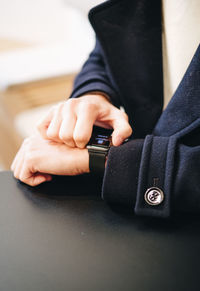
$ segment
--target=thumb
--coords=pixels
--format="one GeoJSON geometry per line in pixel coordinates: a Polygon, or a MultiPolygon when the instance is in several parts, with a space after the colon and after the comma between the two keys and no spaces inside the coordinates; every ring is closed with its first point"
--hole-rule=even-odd
{"type": "Polygon", "coordinates": [[[127,114],[119,110],[118,111],[116,115],[115,113],[115,117],[112,121],[113,132],[112,135],[112,142],[114,146],[118,146],[122,144],[132,133],[132,129],[128,121],[128,117],[127,114]]]}

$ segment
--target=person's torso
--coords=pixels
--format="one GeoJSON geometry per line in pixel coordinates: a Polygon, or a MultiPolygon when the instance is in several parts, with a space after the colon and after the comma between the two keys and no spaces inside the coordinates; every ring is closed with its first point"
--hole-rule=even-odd
{"type": "MultiPolygon", "coordinates": [[[[90,20],[99,40],[103,53],[105,65],[108,77],[113,85],[119,92],[121,96],[121,103],[124,107],[129,117],[130,123],[134,130],[134,136],[137,138],[143,137],[147,134],[152,132],[162,113],[163,109],[163,102],[166,105],[176,89],[199,43],[199,38],[196,34],[192,36],[193,42],[186,36],[183,43],[176,38],[174,42],[170,41],[174,37],[173,30],[166,29],[166,25],[171,17],[169,9],[165,10],[164,21],[164,26],[162,27],[161,8],[161,0],[150,1],[146,0],[110,0],[92,10],[89,16],[90,20]],[[165,82],[165,101],[163,97],[163,78],[165,82]],[[164,39],[165,41],[162,46],[162,28],[164,29],[164,39]],[[163,76],[163,56],[164,58],[164,79],[163,76]],[[175,62],[171,61],[175,58],[175,62]],[[171,80],[173,77],[173,85],[171,80]]],[[[185,33],[183,28],[186,27],[189,35],[191,30],[190,25],[195,26],[198,20],[196,16],[195,21],[187,21],[184,25],[180,26],[180,32],[176,29],[176,35],[183,37],[185,33]]],[[[182,22],[184,22],[184,9],[188,10],[186,4],[182,8],[182,22]]],[[[192,11],[196,9],[193,7],[188,15],[192,16],[192,11]]],[[[182,1],[178,0],[173,2],[179,3],[182,1]]],[[[181,0],[188,3],[190,0],[181,0]]],[[[198,0],[194,0],[193,6],[198,0]]],[[[175,12],[179,10],[176,6],[175,12]]]]}

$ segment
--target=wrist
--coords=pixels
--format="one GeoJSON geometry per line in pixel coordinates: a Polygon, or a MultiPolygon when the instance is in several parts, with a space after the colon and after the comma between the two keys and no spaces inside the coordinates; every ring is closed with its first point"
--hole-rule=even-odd
{"type": "Polygon", "coordinates": [[[106,169],[108,157],[106,155],[105,163],[105,167],[106,169]]]}
{"type": "Polygon", "coordinates": [[[63,171],[62,175],[78,175],[86,173],[89,173],[89,155],[87,149],[71,148],[70,148],[66,146],[65,145],[66,149],[65,155],[62,155],[62,159],[60,163],[61,164],[63,164],[63,171]]]}
{"type": "Polygon", "coordinates": [[[89,165],[89,154],[87,149],[83,149],[84,161],[84,173],[89,173],[90,172],[89,165]]]}
{"type": "Polygon", "coordinates": [[[86,149],[82,149],[80,150],[81,155],[78,159],[77,157],[77,162],[79,163],[78,167],[81,169],[81,174],[85,173],[89,173],[90,172],[89,165],[89,154],[87,149],[85,148],[86,149]]]}
{"type": "Polygon", "coordinates": [[[110,96],[105,93],[101,91],[91,91],[87,93],[82,96],[87,95],[96,95],[101,97],[105,97],[103,98],[107,99],[107,101],[111,102],[111,98],[109,97],[110,96]]]}
{"type": "Polygon", "coordinates": [[[89,173],[90,172],[89,165],[89,154],[87,149],[86,148],[84,149],[78,149],[76,159],[77,163],[76,167],[78,170],[79,174],[89,173]]]}

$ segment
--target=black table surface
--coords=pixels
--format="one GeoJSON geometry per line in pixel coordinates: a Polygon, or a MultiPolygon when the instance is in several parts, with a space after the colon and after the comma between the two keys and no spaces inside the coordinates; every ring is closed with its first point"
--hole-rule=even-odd
{"type": "Polygon", "coordinates": [[[199,284],[200,280],[199,254],[200,248],[200,217],[181,215],[169,220],[164,220],[136,217],[131,213],[112,209],[101,200],[99,191],[94,190],[99,188],[98,181],[90,182],[91,177],[59,177],[50,182],[35,188],[29,187],[15,180],[10,172],[1,172],[0,177],[0,291],[31,291],[62,290],[77,291],[81,290],[94,291],[106,290],[113,291],[122,290],[126,291],[177,290],[200,290],[199,284]]]}

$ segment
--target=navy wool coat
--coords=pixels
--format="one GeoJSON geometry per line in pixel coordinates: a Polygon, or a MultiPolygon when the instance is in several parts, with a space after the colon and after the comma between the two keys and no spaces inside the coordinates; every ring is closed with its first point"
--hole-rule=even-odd
{"type": "Polygon", "coordinates": [[[102,186],[102,196],[108,203],[117,204],[131,208],[136,215],[140,215],[160,217],[169,217],[171,213],[184,212],[200,213],[200,48],[199,46],[183,78],[166,109],[162,113],[163,101],[162,45],[161,0],[152,1],[144,0],[109,0],[91,10],[89,14],[89,19],[96,33],[97,38],[96,45],[75,81],[74,88],[71,97],[75,98],[91,91],[101,91],[109,95],[113,104],[118,107],[123,106],[129,117],[130,123],[133,129],[133,135],[130,141],[118,147],[112,147],[109,153],[102,186]],[[164,200],[159,205],[151,205],[147,203],[144,197],[146,190],[153,187],[163,190],[164,200]]]}

